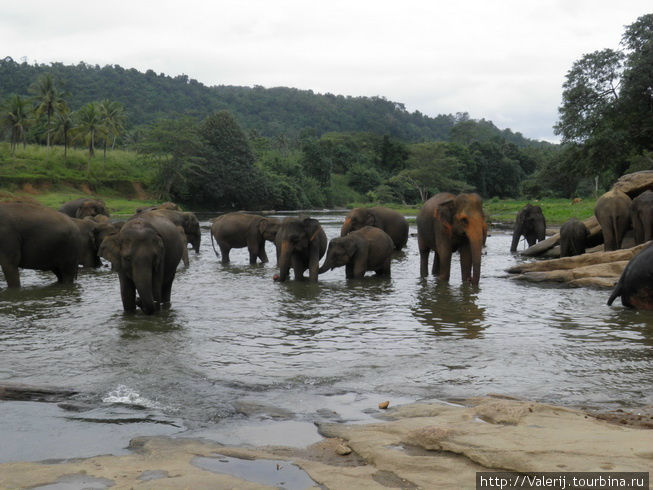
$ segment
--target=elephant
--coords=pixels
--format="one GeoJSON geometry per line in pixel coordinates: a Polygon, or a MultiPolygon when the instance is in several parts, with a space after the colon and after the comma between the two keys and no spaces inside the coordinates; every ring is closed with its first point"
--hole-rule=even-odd
{"type": "Polygon", "coordinates": [[[587,246],[587,240],[589,236],[589,231],[584,223],[575,218],[570,218],[560,227],[560,257],[566,257],[584,254],[587,246]]]}
{"type": "Polygon", "coordinates": [[[145,206],[137,208],[135,212],[138,214],[149,211],[162,209],[166,209],[178,211],[181,211],[181,208],[177,204],[170,202],[165,202],[159,205],[149,206],[145,206]]]}
{"type": "Polygon", "coordinates": [[[483,211],[481,197],[476,193],[455,195],[450,193],[439,193],[427,200],[417,216],[418,244],[420,255],[420,275],[425,278],[428,274],[428,263],[430,251],[434,250],[435,254],[432,271],[440,280],[448,281],[450,276],[451,257],[453,252],[459,251],[463,282],[468,282],[474,285],[478,285],[480,279],[481,261],[481,254],[487,235],[487,227],[483,211]]]}
{"type": "Polygon", "coordinates": [[[346,217],[341,229],[341,237],[343,237],[352,231],[358,230],[365,226],[371,226],[379,228],[388,234],[392,239],[396,250],[401,250],[407,243],[409,231],[409,226],[404,216],[398,212],[384,207],[379,207],[363,208],[359,207],[352,210],[346,217]]]}
{"type": "Polygon", "coordinates": [[[624,306],[637,309],[653,310],[653,269],[651,265],[653,262],[653,245],[649,245],[642,250],[629,261],[621,275],[619,280],[606,304],[611,305],[617,297],[621,297],[621,301],[624,306]]]}
{"type": "Polygon", "coordinates": [[[632,225],[634,230],[635,244],[640,244],[653,239],[653,191],[647,190],[634,198],[631,205],[631,217],[632,225]]]}
{"type": "Polygon", "coordinates": [[[540,241],[545,240],[546,222],[542,210],[540,206],[534,206],[529,203],[524,206],[520,211],[517,216],[515,223],[510,251],[515,253],[521,236],[525,237],[529,247],[540,241]]]}
{"type": "Polygon", "coordinates": [[[621,248],[622,241],[631,224],[630,211],[632,200],[628,195],[618,189],[614,189],[605,193],[597,200],[594,211],[596,217],[601,227],[604,239],[604,251],[610,251],[621,248]]]}
{"type": "Polygon", "coordinates": [[[59,283],[69,284],[73,283],[77,275],[81,247],[78,228],[69,216],[41,205],[22,202],[0,203],[0,265],[9,288],[20,288],[19,268],[53,271],[59,283]]]}
{"type": "Polygon", "coordinates": [[[59,208],[59,211],[71,217],[78,218],[83,218],[87,216],[92,216],[101,215],[110,216],[105,204],[102,200],[89,198],[81,198],[67,202],[59,208]]]}
{"type": "Polygon", "coordinates": [[[333,238],[329,243],[325,259],[319,270],[320,275],[337,267],[346,266],[346,278],[363,278],[366,271],[375,271],[378,276],[391,276],[391,259],[396,244],[387,233],[379,228],[371,226],[365,226],[357,230],[352,231],[345,236],[333,238]]]}
{"type": "Polygon", "coordinates": [[[183,243],[181,235],[176,226],[166,218],[149,213],[129,220],[121,229],[119,233],[106,237],[100,247],[99,255],[112,262],[112,269],[119,274],[121,295],[124,311],[133,313],[139,305],[144,313],[149,315],[160,309],[162,305],[169,304],[172,286],[178,265],[183,255],[183,243]],[[136,301],[136,291],[140,298],[136,301]]]}
{"type": "Polygon", "coordinates": [[[327,237],[318,220],[308,217],[286,217],[280,224],[275,240],[279,269],[279,274],[274,276],[274,280],[282,282],[287,281],[290,268],[293,267],[295,279],[302,280],[304,271],[309,270],[309,280],[316,282],[318,280],[319,262],[326,252],[327,244],[327,237]]]}
{"type": "Polygon", "coordinates": [[[71,218],[76,225],[78,229],[80,244],[79,266],[97,268],[102,265],[98,254],[99,248],[105,237],[118,232],[120,228],[107,221],[97,222],[94,218],[88,217],[83,219],[71,218]]]}
{"type": "Polygon", "coordinates": [[[185,232],[187,243],[191,244],[192,247],[196,254],[200,252],[199,251],[201,240],[201,232],[199,222],[194,213],[190,212],[183,212],[170,209],[154,209],[156,210],[147,211],[136,215],[133,217],[139,217],[145,214],[150,214],[166,218],[177,226],[181,226],[185,232]]]}
{"type": "Polygon", "coordinates": [[[218,257],[213,240],[217,242],[222,255],[222,263],[229,263],[229,253],[232,248],[248,247],[250,264],[255,265],[258,258],[264,263],[269,261],[265,249],[265,240],[274,243],[281,222],[275,218],[267,218],[259,215],[237,212],[233,212],[222,215],[215,219],[211,227],[211,238],[214,251],[218,257]]]}

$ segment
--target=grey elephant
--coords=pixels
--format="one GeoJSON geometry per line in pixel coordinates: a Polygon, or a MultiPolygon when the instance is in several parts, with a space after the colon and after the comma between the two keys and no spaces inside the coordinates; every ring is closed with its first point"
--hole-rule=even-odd
{"type": "Polygon", "coordinates": [[[59,211],[71,217],[78,218],[83,218],[89,216],[104,215],[109,217],[109,213],[103,200],[91,198],[80,198],[64,203],[59,209],[59,211]]]}
{"type": "Polygon", "coordinates": [[[199,253],[201,241],[201,232],[199,222],[194,213],[190,212],[184,212],[163,208],[161,209],[157,209],[137,214],[133,217],[139,217],[148,214],[163,217],[169,220],[174,224],[182,227],[186,236],[187,243],[191,245],[195,253],[199,253]]]}
{"type": "MultiPolygon", "coordinates": [[[[229,263],[229,253],[232,248],[248,248],[250,264],[254,265],[259,259],[264,263],[269,261],[265,249],[265,241],[274,243],[280,226],[280,221],[275,218],[267,218],[259,215],[237,212],[222,215],[215,219],[211,227],[211,239],[217,241],[222,256],[221,263],[229,263]]],[[[213,246],[217,257],[218,255],[214,245],[213,246]]]]}
{"type": "Polygon", "coordinates": [[[400,250],[406,245],[409,232],[409,226],[407,221],[403,215],[396,211],[383,207],[375,207],[365,208],[359,207],[352,210],[346,217],[341,229],[341,236],[346,236],[349,232],[358,230],[365,226],[372,226],[380,229],[386,232],[392,239],[396,250],[400,250]]]}
{"type": "Polygon", "coordinates": [[[391,260],[395,245],[391,237],[381,229],[370,226],[366,226],[341,237],[333,238],[329,243],[325,259],[319,270],[320,275],[337,267],[346,266],[346,278],[363,278],[366,271],[375,271],[378,276],[391,276],[391,260]]]}
{"type": "Polygon", "coordinates": [[[482,250],[487,236],[487,226],[480,196],[476,194],[461,194],[457,196],[449,193],[439,193],[425,202],[417,217],[418,241],[420,256],[420,275],[425,278],[428,274],[428,263],[430,251],[434,250],[435,254],[432,271],[440,280],[449,281],[452,253],[459,250],[462,276],[463,282],[469,282],[474,285],[478,285],[480,279],[481,261],[482,250]]]}
{"type": "Polygon", "coordinates": [[[181,234],[170,220],[160,216],[145,213],[142,217],[133,218],[123,225],[119,233],[106,237],[100,247],[100,255],[112,263],[112,269],[119,274],[121,295],[124,311],[133,312],[139,305],[145,314],[151,314],[170,302],[171,290],[178,265],[182,258],[184,247],[181,234]],[[138,291],[139,300],[135,299],[138,291]]]}
{"type": "Polygon", "coordinates": [[[534,206],[529,203],[524,206],[517,215],[513,231],[512,241],[510,251],[514,253],[517,249],[521,235],[525,237],[529,247],[540,241],[545,240],[546,222],[544,215],[540,206],[534,206]]]}
{"type": "Polygon", "coordinates": [[[624,237],[631,225],[630,211],[632,200],[628,195],[619,190],[614,189],[605,193],[597,200],[594,212],[602,230],[604,241],[604,250],[609,251],[620,249],[624,237]]]}
{"type": "Polygon", "coordinates": [[[53,271],[59,283],[71,284],[77,276],[80,248],[80,244],[78,228],[71,218],[62,213],[39,205],[20,202],[0,204],[0,265],[9,288],[20,288],[19,268],[53,271]]]}
{"type": "Polygon", "coordinates": [[[560,227],[560,257],[566,257],[584,254],[587,246],[587,240],[589,236],[589,231],[584,223],[575,218],[570,218],[560,227]]]}
{"type": "Polygon", "coordinates": [[[300,280],[304,278],[303,274],[308,268],[310,281],[318,281],[319,262],[326,252],[327,244],[327,237],[318,220],[308,217],[288,217],[281,221],[275,240],[279,269],[279,274],[274,276],[275,280],[282,282],[288,279],[290,268],[292,267],[295,279],[300,280]]]}
{"type": "Polygon", "coordinates": [[[632,200],[631,209],[631,219],[634,232],[635,244],[640,244],[653,239],[653,191],[646,190],[632,200]]]}

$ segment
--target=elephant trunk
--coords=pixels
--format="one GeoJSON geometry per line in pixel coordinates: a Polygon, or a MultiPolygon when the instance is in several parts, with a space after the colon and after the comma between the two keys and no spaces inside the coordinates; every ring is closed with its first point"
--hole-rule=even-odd
{"type": "Polygon", "coordinates": [[[153,291],[153,278],[151,265],[144,265],[136,268],[133,272],[133,277],[135,286],[140,298],[140,305],[144,313],[149,315],[154,313],[156,309],[153,291]]]}
{"type": "Polygon", "coordinates": [[[481,266],[481,258],[484,239],[484,223],[481,217],[477,222],[472,222],[467,231],[467,235],[470,246],[472,266],[472,273],[470,281],[472,285],[477,286],[480,280],[481,266]]]}
{"type": "Polygon", "coordinates": [[[510,251],[513,252],[517,251],[517,249],[522,232],[521,231],[521,223],[517,222],[514,229],[510,251]]]}
{"type": "Polygon", "coordinates": [[[291,243],[287,239],[281,242],[281,247],[278,258],[279,268],[280,269],[278,281],[283,282],[287,280],[288,278],[291,261],[292,247],[291,243]]]}

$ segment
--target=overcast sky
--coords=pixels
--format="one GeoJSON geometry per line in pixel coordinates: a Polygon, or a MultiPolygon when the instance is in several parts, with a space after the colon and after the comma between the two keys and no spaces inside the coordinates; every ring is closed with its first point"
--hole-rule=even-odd
{"type": "Polygon", "coordinates": [[[527,137],[556,141],[552,128],[561,100],[561,86],[572,63],[586,53],[605,48],[618,48],[624,26],[653,11],[652,0],[434,0],[426,1],[336,0],[320,1],[302,0],[141,0],[102,2],[88,0],[0,1],[0,57],[10,56],[17,61],[78,63],[111,64],[172,75],[185,74],[205,84],[286,86],[345,95],[382,96],[431,116],[445,113],[468,112],[472,118],[492,120],[497,126],[522,132],[527,137]]]}

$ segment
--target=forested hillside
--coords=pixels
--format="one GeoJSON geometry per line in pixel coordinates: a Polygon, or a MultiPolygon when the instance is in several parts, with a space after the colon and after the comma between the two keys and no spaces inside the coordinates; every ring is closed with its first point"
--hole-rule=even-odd
{"type": "MultiPolygon", "coordinates": [[[[50,74],[68,95],[67,102],[73,111],[90,102],[107,99],[121,103],[128,111],[128,128],[150,123],[158,119],[183,114],[201,118],[219,110],[226,110],[234,114],[241,125],[248,130],[270,137],[283,136],[293,139],[307,130],[318,137],[327,132],[369,132],[388,135],[409,142],[450,140],[452,128],[458,123],[468,119],[467,114],[426,116],[417,111],[409,113],[401,103],[389,101],[381,97],[356,97],[328,94],[317,94],[312,91],[281,87],[274,88],[229,86],[224,85],[209,87],[185,75],[172,77],[149,70],[145,73],[115,65],[103,67],[81,63],[76,65],[19,63],[8,57],[0,61],[0,101],[13,94],[22,95],[44,74],[50,74]]],[[[521,147],[538,143],[508,129],[502,131],[485,120],[485,131],[521,147]]]]}

